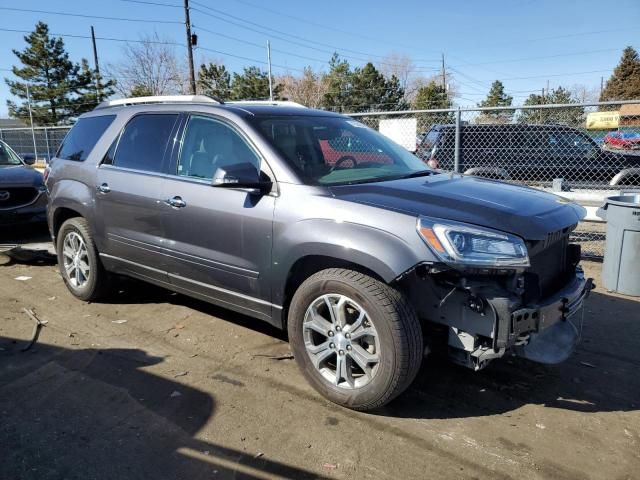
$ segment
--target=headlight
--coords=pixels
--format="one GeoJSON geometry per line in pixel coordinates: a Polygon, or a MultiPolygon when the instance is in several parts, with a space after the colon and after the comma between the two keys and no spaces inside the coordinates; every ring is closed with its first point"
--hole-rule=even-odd
{"type": "Polygon", "coordinates": [[[438,219],[432,219],[421,217],[418,221],[418,231],[421,236],[439,258],[446,263],[482,267],[530,267],[529,259],[526,246],[521,238],[506,233],[460,223],[450,222],[444,222],[438,219]]]}

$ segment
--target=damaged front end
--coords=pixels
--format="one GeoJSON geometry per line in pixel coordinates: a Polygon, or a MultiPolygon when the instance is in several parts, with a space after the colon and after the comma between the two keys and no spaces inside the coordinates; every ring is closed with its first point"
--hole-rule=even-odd
{"type": "Polygon", "coordinates": [[[420,316],[431,324],[446,329],[449,356],[454,362],[476,370],[482,369],[493,359],[502,357],[508,352],[541,363],[558,363],[567,359],[574,350],[580,338],[582,306],[593,287],[592,279],[586,279],[580,266],[580,246],[569,243],[569,236],[575,225],[570,226],[549,234],[544,240],[526,242],[516,237],[489,230],[453,225],[448,231],[439,225],[421,220],[418,226],[427,243],[443,261],[421,264],[398,280],[410,297],[420,316]],[[474,248],[478,251],[456,262],[450,260],[462,256],[474,248]],[[496,248],[489,244],[492,239],[504,243],[496,248]],[[489,263],[491,255],[499,260],[493,265],[489,263]],[[459,232],[464,234],[465,238],[459,238],[459,232]]]}

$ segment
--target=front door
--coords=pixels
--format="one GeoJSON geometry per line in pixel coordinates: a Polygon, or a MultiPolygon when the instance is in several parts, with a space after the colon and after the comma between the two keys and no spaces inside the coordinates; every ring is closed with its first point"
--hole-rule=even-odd
{"type": "Polygon", "coordinates": [[[109,150],[103,163],[98,167],[97,180],[96,206],[98,235],[102,242],[100,249],[103,260],[114,270],[158,281],[167,281],[163,258],[164,236],[162,216],[166,211],[162,201],[164,164],[170,137],[179,116],[175,114],[144,114],[133,117],[125,127],[119,138],[109,150]]]}
{"type": "Polygon", "coordinates": [[[167,265],[170,280],[177,288],[185,290],[232,309],[267,319],[271,316],[271,291],[267,278],[271,262],[272,226],[275,196],[269,195],[258,195],[243,189],[220,188],[212,185],[211,180],[216,169],[238,163],[251,162],[258,171],[264,166],[258,152],[235,127],[223,120],[207,116],[194,115],[188,120],[179,151],[175,157],[164,185],[164,197],[173,204],[164,215],[166,241],[167,265]]]}

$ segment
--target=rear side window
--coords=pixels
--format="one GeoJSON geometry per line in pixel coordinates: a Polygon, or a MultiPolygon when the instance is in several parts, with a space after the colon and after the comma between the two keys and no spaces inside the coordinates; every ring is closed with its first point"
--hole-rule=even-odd
{"type": "Polygon", "coordinates": [[[438,139],[440,133],[439,130],[430,130],[426,137],[424,142],[426,147],[430,147],[434,146],[438,139]]]}
{"type": "Polygon", "coordinates": [[[121,134],[113,160],[113,164],[118,167],[153,172],[161,172],[163,168],[163,159],[170,135],[178,116],[177,114],[143,114],[135,117],[128,123],[121,134]]]}
{"type": "Polygon", "coordinates": [[[56,156],[61,159],[77,161],[85,161],[89,154],[103,134],[115,119],[115,115],[106,115],[79,119],[65,138],[56,156]]]}

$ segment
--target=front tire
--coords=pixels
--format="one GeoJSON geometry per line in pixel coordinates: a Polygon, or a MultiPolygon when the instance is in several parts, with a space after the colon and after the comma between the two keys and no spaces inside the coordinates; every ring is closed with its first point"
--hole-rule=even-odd
{"type": "Polygon", "coordinates": [[[85,301],[93,301],[103,296],[107,289],[108,275],[100,261],[96,247],[87,222],[83,217],[75,217],[65,221],[58,232],[56,246],[59,270],[68,289],[76,297],[85,301]]]}
{"type": "Polygon", "coordinates": [[[298,288],[292,300],[288,318],[289,341],[297,363],[304,376],[317,391],[333,402],[357,410],[372,410],[385,405],[401,393],[411,384],[421,365],[423,341],[421,327],[415,311],[401,292],[380,281],[359,272],[343,269],[327,269],[312,275],[298,288]]]}

